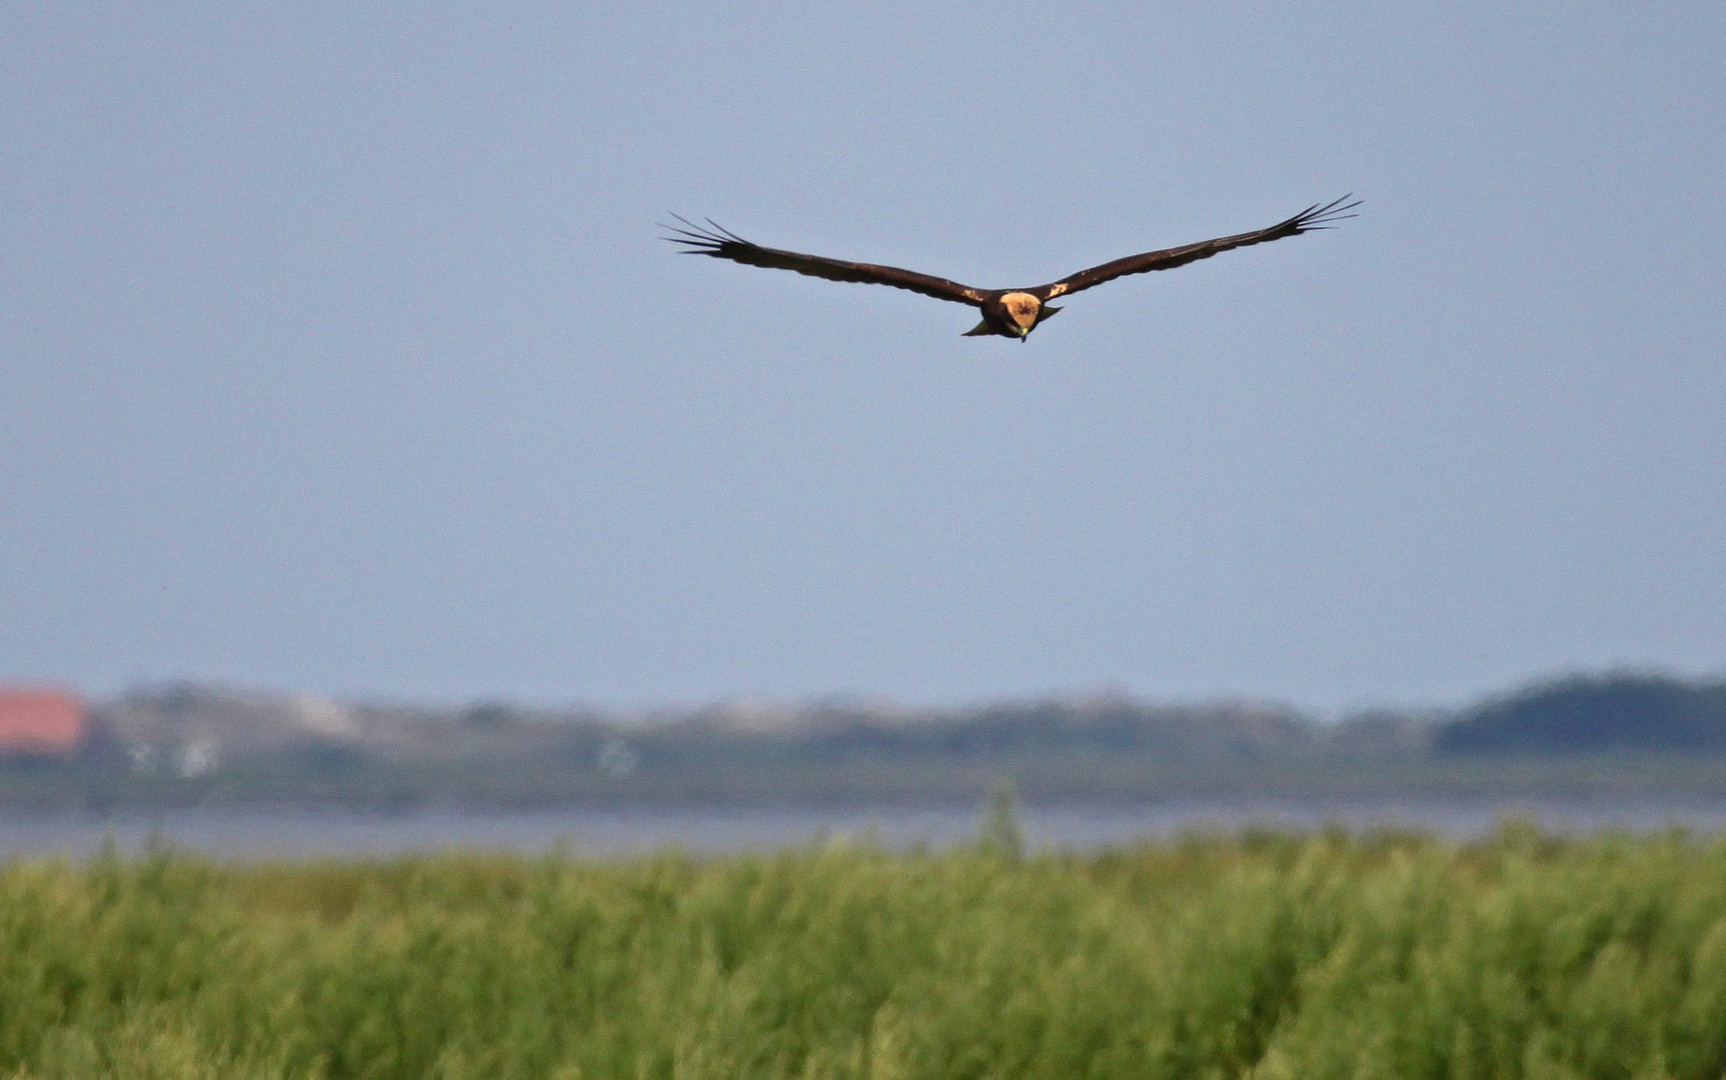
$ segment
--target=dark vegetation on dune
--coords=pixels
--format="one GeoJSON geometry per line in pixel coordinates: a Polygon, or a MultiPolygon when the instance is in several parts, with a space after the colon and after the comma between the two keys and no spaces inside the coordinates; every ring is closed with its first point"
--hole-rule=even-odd
{"type": "Polygon", "coordinates": [[[1693,683],[1653,674],[1617,673],[1603,676],[1575,675],[1543,683],[1481,704],[1434,731],[1434,748],[1441,753],[1468,754],[1517,753],[1565,754],[1625,750],[1726,753],[1726,682],[1693,683]]]}

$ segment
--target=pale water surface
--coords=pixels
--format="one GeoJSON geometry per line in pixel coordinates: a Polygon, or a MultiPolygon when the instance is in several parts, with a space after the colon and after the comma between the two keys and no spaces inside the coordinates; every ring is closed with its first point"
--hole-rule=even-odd
{"type": "MultiPolygon", "coordinates": [[[[154,815],[0,814],[0,857],[95,854],[111,836],[123,851],[139,852],[155,834],[175,849],[236,858],[386,856],[453,848],[541,853],[561,844],[575,854],[623,854],[675,847],[702,854],[778,849],[848,838],[869,838],[896,850],[925,845],[937,848],[970,841],[976,834],[978,812],[971,807],[783,807],[745,809],[678,808],[568,809],[525,811],[434,809],[399,814],[220,807],[191,808],[154,815]]],[[[1651,830],[1677,825],[1705,834],[1726,828],[1726,801],[1529,801],[1484,799],[1439,801],[1189,801],[1134,805],[1074,805],[1020,808],[1020,819],[1030,847],[1086,851],[1200,829],[1237,830],[1252,826],[1312,829],[1336,823],[1352,830],[1417,829],[1459,839],[1482,835],[1507,816],[1529,818],[1550,831],[1576,834],[1610,829],[1651,830]]]]}

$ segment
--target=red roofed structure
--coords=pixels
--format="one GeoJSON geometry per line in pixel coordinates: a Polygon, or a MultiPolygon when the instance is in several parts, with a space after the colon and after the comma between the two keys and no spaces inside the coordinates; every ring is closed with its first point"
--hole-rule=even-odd
{"type": "Polygon", "coordinates": [[[78,695],[62,690],[38,688],[0,686],[0,754],[67,754],[76,749],[85,732],[86,708],[78,695]]]}

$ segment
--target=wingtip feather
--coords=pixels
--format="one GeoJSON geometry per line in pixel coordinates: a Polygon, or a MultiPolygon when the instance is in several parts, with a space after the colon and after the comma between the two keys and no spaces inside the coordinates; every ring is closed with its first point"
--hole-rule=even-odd
{"type": "Polygon", "coordinates": [[[1354,198],[1352,192],[1325,204],[1315,204],[1288,220],[1285,225],[1296,233],[1321,230],[1334,227],[1332,223],[1359,216],[1348,212],[1361,205],[1364,200],[1354,198]]]}
{"type": "Polygon", "coordinates": [[[727,245],[749,243],[706,218],[706,228],[674,212],[668,212],[672,218],[681,223],[681,227],[662,223],[658,226],[673,235],[660,236],[661,240],[686,245],[684,253],[720,256],[727,245]]]}

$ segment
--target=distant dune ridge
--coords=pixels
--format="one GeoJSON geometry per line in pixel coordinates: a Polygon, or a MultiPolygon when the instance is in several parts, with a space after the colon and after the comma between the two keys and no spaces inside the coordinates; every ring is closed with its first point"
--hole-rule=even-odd
{"type": "Polygon", "coordinates": [[[328,803],[395,806],[419,804],[696,803],[974,801],[1004,776],[1030,801],[1141,800],[1198,795],[1372,797],[1396,794],[1726,794],[1726,684],[1631,670],[1543,680],[1452,712],[1371,711],[1328,724],[1275,703],[1241,700],[1156,705],[1113,692],[993,703],[955,709],[915,709],[845,696],[795,703],[742,700],[643,717],[587,708],[533,708],[496,700],[443,709],[181,683],[138,688],[88,708],[68,694],[53,699],[62,719],[48,725],[42,691],[0,691],[0,717],[36,717],[0,729],[12,756],[0,773],[0,804],[160,805],[197,801],[328,803]]]}
{"type": "Polygon", "coordinates": [[[1567,753],[1614,750],[1661,750],[1717,753],[1726,752],[1726,681],[1690,682],[1654,673],[1616,672],[1603,675],[1574,675],[1548,681],[1481,703],[1435,731],[1435,749],[1447,753],[1567,753]]]}

